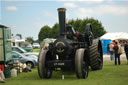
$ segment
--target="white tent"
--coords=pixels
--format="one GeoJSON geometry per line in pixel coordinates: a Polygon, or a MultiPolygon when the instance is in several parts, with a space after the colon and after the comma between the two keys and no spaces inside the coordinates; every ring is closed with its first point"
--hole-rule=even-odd
{"type": "Polygon", "coordinates": [[[114,40],[119,40],[117,39],[124,40],[128,39],[128,32],[116,32],[114,33],[107,33],[100,37],[101,40],[109,39],[114,40]]]}

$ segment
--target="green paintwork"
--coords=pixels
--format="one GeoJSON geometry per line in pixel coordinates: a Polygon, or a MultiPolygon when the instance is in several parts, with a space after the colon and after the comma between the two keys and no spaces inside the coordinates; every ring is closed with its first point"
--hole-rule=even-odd
{"type": "Polygon", "coordinates": [[[0,26],[0,33],[1,31],[0,36],[0,62],[4,63],[3,62],[5,63],[12,59],[11,52],[12,51],[11,44],[11,29],[5,26],[1,25],[0,26]]]}

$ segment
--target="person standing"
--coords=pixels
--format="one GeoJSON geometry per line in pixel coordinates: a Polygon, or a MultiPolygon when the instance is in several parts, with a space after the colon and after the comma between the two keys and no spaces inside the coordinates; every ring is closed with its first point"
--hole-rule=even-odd
{"type": "Polygon", "coordinates": [[[124,46],[124,50],[126,55],[127,63],[128,65],[128,42],[127,40],[124,46]]]}
{"type": "Polygon", "coordinates": [[[109,47],[110,43],[108,43],[107,46],[107,51],[108,55],[110,52],[110,48],[109,47]]]}
{"type": "Polygon", "coordinates": [[[115,42],[117,41],[113,40],[112,42],[113,46],[115,46],[115,42]]]}
{"type": "Polygon", "coordinates": [[[109,47],[110,59],[111,61],[114,60],[113,47],[114,47],[112,43],[113,42],[110,42],[109,47]]]}
{"type": "Polygon", "coordinates": [[[118,42],[115,42],[115,46],[113,47],[115,55],[115,65],[117,65],[117,58],[118,60],[118,65],[122,64],[121,63],[120,58],[121,53],[122,55],[122,49],[120,45],[119,46],[118,42]]]}

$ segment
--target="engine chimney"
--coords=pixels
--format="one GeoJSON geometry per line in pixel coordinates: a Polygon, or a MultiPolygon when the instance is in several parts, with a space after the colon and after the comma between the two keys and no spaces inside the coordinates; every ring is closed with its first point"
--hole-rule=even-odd
{"type": "Polygon", "coordinates": [[[64,36],[66,32],[66,28],[65,19],[66,21],[65,14],[66,8],[58,8],[59,21],[59,24],[60,36],[64,36]]]}

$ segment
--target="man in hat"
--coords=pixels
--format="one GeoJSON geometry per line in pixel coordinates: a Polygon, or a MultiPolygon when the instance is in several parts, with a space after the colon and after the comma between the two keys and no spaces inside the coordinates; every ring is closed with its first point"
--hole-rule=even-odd
{"type": "Polygon", "coordinates": [[[117,65],[117,58],[118,60],[118,64],[119,66],[121,62],[120,61],[120,56],[122,53],[122,49],[120,45],[119,46],[118,42],[115,42],[115,46],[113,47],[115,55],[115,65],[117,65]]]}

